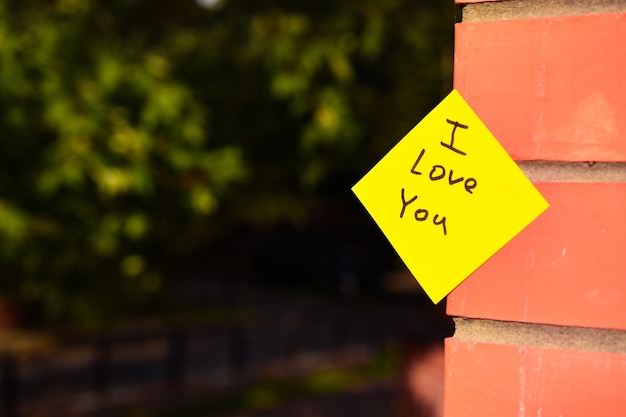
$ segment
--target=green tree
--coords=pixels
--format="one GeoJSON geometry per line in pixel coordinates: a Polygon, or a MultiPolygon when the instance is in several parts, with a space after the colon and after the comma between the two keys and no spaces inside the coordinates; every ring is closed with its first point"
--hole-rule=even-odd
{"type": "Polygon", "coordinates": [[[49,322],[68,319],[92,324],[151,299],[176,279],[166,267],[172,261],[224,236],[240,225],[270,224],[283,219],[304,219],[309,209],[364,172],[450,89],[453,2],[405,0],[353,1],[223,0],[210,9],[190,1],[90,0],[18,0],[0,3],[0,284],[1,294],[36,309],[49,322]]]}

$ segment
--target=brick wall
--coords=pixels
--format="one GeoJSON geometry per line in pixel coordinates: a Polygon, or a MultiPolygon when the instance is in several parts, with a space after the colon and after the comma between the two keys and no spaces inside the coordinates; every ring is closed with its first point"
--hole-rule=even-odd
{"type": "Polygon", "coordinates": [[[548,210],[448,296],[448,314],[456,317],[456,335],[446,340],[444,411],[445,417],[534,416],[626,416],[626,0],[510,0],[463,1],[462,22],[456,25],[455,86],[552,205],[548,210]]]}

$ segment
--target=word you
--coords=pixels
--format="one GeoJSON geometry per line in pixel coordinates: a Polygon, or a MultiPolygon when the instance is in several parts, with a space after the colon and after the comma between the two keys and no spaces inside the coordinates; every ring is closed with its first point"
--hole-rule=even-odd
{"type": "MultiPolygon", "coordinates": [[[[433,164],[428,175],[429,180],[434,182],[442,180],[447,177],[447,182],[449,186],[453,186],[462,184],[465,192],[472,195],[478,184],[476,178],[457,175],[456,176],[453,169],[447,169],[444,165],[438,164],[433,164]]],[[[439,142],[442,146],[458,155],[467,156],[467,153],[455,147],[455,135],[457,128],[468,129],[468,126],[446,118],[446,122],[453,126],[451,135],[450,142],[439,142]]],[[[405,188],[401,188],[401,201],[402,205],[400,213],[400,218],[404,218],[407,207],[412,204],[418,199],[418,195],[414,195],[407,199],[406,195],[405,188]]],[[[442,227],[443,234],[447,236],[447,217],[437,213],[432,218],[433,225],[442,227]]],[[[430,217],[429,211],[425,208],[416,208],[413,216],[416,221],[422,222],[427,221],[430,217]]],[[[423,174],[418,168],[427,150],[423,148],[410,170],[411,173],[419,176],[423,174]]]]}

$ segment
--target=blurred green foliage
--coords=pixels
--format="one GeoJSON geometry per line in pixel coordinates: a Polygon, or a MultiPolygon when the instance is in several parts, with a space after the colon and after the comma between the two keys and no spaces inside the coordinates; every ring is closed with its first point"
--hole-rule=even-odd
{"type": "Polygon", "coordinates": [[[13,0],[0,3],[0,294],[25,306],[47,322],[70,320],[88,325],[98,323],[149,301],[176,279],[167,265],[241,225],[271,224],[282,219],[299,220],[317,202],[355,181],[451,89],[453,2],[437,0],[223,0],[208,8],[189,0],[109,0],[13,0]]]}

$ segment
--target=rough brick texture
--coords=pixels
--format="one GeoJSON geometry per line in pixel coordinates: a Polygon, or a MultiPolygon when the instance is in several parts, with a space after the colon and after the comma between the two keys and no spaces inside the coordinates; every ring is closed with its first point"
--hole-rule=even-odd
{"type": "Polygon", "coordinates": [[[456,28],[455,63],[455,87],[469,103],[515,160],[620,161],[626,160],[626,141],[623,136],[626,131],[626,83],[621,82],[626,71],[626,48],[622,47],[626,35],[626,13],[606,14],[466,23],[458,24],[456,28]]]}
{"type": "Polygon", "coordinates": [[[626,354],[571,350],[478,342],[453,338],[446,340],[445,352],[446,358],[446,387],[444,403],[445,417],[555,416],[582,417],[596,416],[613,417],[622,416],[626,407],[624,388],[626,384],[626,354]]]}

